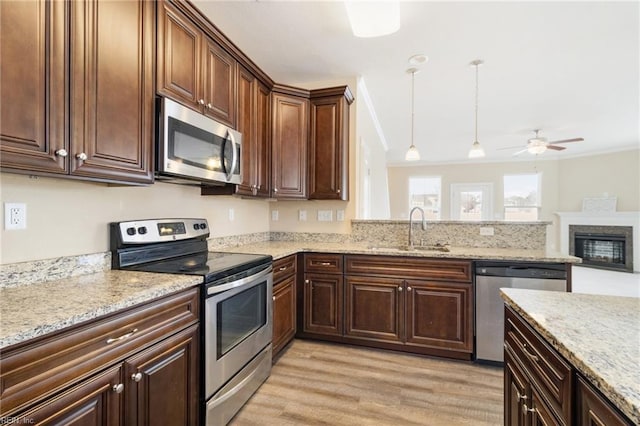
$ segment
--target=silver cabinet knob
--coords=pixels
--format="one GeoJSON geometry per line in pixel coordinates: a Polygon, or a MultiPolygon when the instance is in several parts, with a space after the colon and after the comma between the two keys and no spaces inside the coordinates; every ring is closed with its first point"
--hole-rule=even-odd
{"type": "Polygon", "coordinates": [[[341,192],[340,188],[339,190],[338,188],[337,193],[340,194],[341,192]]]}
{"type": "Polygon", "coordinates": [[[132,374],[131,379],[135,382],[140,382],[140,381],[142,378],[142,373],[138,372],[139,373],[132,374]]]}
{"type": "Polygon", "coordinates": [[[208,103],[207,106],[208,109],[212,109],[213,107],[211,103],[208,103]]]}
{"type": "Polygon", "coordinates": [[[278,189],[276,188],[273,189],[274,192],[278,192],[278,189]]]}
{"type": "Polygon", "coordinates": [[[202,99],[201,99],[197,102],[201,105],[204,105],[205,103],[206,102],[202,99]]]}
{"type": "Polygon", "coordinates": [[[310,280],[305,280],[305,284],[309,284],[310,282],[310,280]]]}
{"type": "Polygon", "coordinates": [[[113,386],[113,391],[119,394],[123,392],[124,388],[124,385],[121,383],[118,384],[113,386]]]}
{"type": "Polygon", "coordinates": [[[82,161],[83,161],[87,160],[88,156],[83,152],[82,152],[76,155],[77,160],[78,159],[82,161]]]}
{"type": "Polygon", "coordinates": [[[272,300],[275,301],[276,300],[276,296],[272,296],[272,300]]]}
{"type": "Polygon", "coordinates": [[[56,151],[55,150],[55,155],[62,157],[66,157],[68,156],[68,152],[64,149],[60,149],[56,151]]]}
{"type": "Polygon", "coordinates": [[[407,291],[411,291],[412,289],[411,285],[410,287],[409,285],[407,288],[407,291]]]}
{"type": "Polygon", "coordinates": [[[398,291],[401,292],[403,291],[403,288],[400,286],[398,286],[398,291]]]}

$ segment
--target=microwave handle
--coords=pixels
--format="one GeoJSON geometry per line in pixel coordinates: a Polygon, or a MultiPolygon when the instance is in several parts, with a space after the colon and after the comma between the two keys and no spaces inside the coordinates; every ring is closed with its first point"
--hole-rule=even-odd
{"type": "Polygon", "coordinates": [[[227,180],[230,181],[237,166],[238,159],[237,156],[236,144],[235,139],[233,135],[230,131],[227,131],[227,135],[225,139],[225,143],[231,142],[232,148],[232,161],[229,170],[225,170],[227,180]]]}

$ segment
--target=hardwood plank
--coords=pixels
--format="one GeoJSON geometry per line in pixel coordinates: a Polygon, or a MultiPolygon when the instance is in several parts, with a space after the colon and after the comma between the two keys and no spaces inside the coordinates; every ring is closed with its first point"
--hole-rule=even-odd
{"type": "Polygon", "coordinates": [[[229,424],[235,426],[268,425],[447,425],[503,425],[503,368],[478,365],[462,361],[454,361],[359,347],[296,339],[285,351],[274,366],[269,378],[229,424]]]}

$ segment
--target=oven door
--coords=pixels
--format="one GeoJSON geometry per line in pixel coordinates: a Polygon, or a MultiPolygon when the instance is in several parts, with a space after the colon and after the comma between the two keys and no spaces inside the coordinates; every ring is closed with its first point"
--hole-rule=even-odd
{"type": "Polygon", "coordinates": [[[163,137],[159,147],[158,172],[178,176],[229,183],[241,183],[241,134],[225,125],[220,123],[166,98],[163,101],[162,127],[161,132],[163,137]]]}
{"type": "Polygon", "coordinates": [[[204,326],[205,338],[205,390],[207,399],[225,384],[267,346],[272,342],[272,269],[270,264],[267,268],[250,276],[218,286],[212,286],[207,289],[207,298],[205,302],[205,322],[204,326]]]}

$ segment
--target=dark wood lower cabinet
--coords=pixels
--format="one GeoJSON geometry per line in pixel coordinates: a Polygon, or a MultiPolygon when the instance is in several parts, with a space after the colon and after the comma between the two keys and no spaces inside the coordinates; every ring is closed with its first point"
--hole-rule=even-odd
{"type": "Polygon", "coordinates": [[[632,423],[626,419],[613,405],[582,377],[578,376],[576,382],[577,386],[576,393],[576,408],[577,424],[581,426],[631,426],[632,423]]]}
{"type": "Polygon", "coordinates": [[[273,352],[273,356],[277,355],[295,335],[296,331],[296,298],[295,285],[296,277],[293,275],[286,278],[274,286],[273,295],[273,335],[272,340],[273,352]]]}
{"type": "Polygon", "coordinates": [[[195,325],[177,334],[126,360],[124,364],[126,405],[125,410],[126,425],[193,425],[198,423],[198,365],[199,359],[198,326],[195,325]]]}
{"type": "Polygon", "coordinates": [[[122,390],[118,394],[116,386],[122,382],[122,365],[117,365],[74,387],[24,413],[11,418],[16,424],[59,425],[82,426],[115,426],[123,424],[121,419],[124,405],[122,390]]]}
{"type": "Polygon", "coordinates": [[[342,275],[320,274],[304,274],[304,314],[303,331],[307,333],[342,336],[343,332],[343,279],[342,275]]]}

